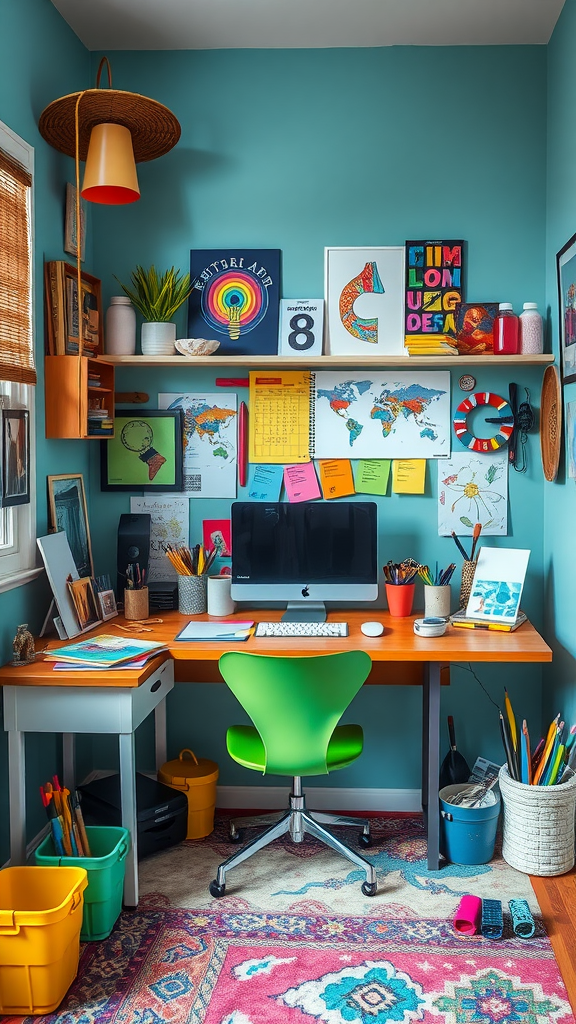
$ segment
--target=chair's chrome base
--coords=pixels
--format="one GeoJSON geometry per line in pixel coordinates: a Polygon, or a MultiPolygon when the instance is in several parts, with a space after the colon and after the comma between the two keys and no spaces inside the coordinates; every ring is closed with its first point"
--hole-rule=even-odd
{"type": "MultiPolygon", "coordinates": [[[[344,844],[323,827],[324,824],[361,826],[364,845],[370,845],[370,823],[365,819],[307,811],[301,787],[301,777],[295,777],[293,781],[293,789],[289,799],[289,809],[280,816],[272,815],[243,820],[246,825],[253,826],[264,823],[270,826],[252,841],[231,856],[218,867],[217,878],[210,884],[210,891],[213,896],[219,897],[225,895],[225,881],[227,872],[287,832],[294,842],[302,842],[305,834],[309,833],[366,871],[366,880],[361,887],[364,895],[375,895],[377,886],[376,870],[370,862],[344,844]]],[[[237,827],[241,822],[237,819],[231,825],[231,839],[237,838],[237,827]]]]}

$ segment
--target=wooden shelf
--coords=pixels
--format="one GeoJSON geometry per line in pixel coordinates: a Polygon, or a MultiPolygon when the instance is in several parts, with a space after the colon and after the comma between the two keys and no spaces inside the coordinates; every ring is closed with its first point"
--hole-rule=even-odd
{"type": "Polygon", "coordinates": [[[113,431],[106,435],[88,433],[88,407],[89,397],[101,396],[109,411],[110,418],[114,419],[114,368],[107,360],[84,356],[64,355],[62,356],[45,356],[45,437],[51,438],[100,439],[105,436],[112,437],[113,431]],[[89,374],[95,372],[100,373],[103,387],[88,386],[89,374]]]}
{"type": "Polygon", "coordinates": [[[506,367],[545,366],[555,362],[552,353],[530,356],[472,356],[448,357],[424,356],[417,357],[381,356],[321,356],[307,359],[295,357],[274,355],[264,356],[204,356],[188,357],[184,356],[104,355],[104,360],[115,366],[163,366],[176,368],[212,366],[223,369],[227,367],[249,369],[328,369],[352,367],[381,369],[390,368],[432,367],[453,368],[475,366],[506,367]]]}

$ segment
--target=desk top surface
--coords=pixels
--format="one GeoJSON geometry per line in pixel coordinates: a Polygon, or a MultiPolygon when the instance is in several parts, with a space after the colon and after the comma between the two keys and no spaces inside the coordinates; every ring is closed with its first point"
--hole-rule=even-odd
{"type": "MultiPolygon", "coordinates": [[[[341,609],[328,613],[328,620],[349,622],[348,638],[256,638],[252,636],[245,642],[223,644],[212,641],[181,642],[173,640],[191,618],[172,611],[159,613],[163,623],[151,625],[150,632],[133,633],[138,639],[164,642],[168,647],[168,654],[161,655],[141,670],[119,670],[54,672],[51,663],[40,659],[33,665],[17,668],[8,665],[0,668],[0,685],[89,686],[137,687],[143,683],[165,658],[171,656],[177,661],[216,662],[225,649],[253,653],[292,656],[318,655],[358,649],[366,650],[374,662],[526,662],[548,662],[552,660],[552,651],[530,622],[526,622],[514,632],[449,627],[443,637],[427,638],[414,635],[413,628],[414,615],[405,619],[393,618],[384,610],[363,611],[341,609]],[[367,621],[381,621],[385,631],[379,638],[368,638],[361,633],[360,624],[367,621]]],[[[275,621],[281,618],[282,610],[244,610],[226,619],[275,621]]],[[[127,622],[122,616],[102,624],[81,639],[104,632],[127,636],[131,635],[117,627],[127,622]]],[[[66,645],[54,639],[48,645],[51,650],[66,645]]],[[[194,620],[218,621],[206,615],[194,616],[194,620]]]]}

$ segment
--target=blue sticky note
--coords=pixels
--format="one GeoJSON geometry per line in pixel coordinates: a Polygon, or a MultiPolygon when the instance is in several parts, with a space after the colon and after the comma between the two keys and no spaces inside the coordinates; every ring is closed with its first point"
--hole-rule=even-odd
{"type": "Polygon", "coordinates": [[[283,479],[284,467],[280,464],[251,464],[249,469],[248,490],[248,500],[276,502],[279,500],[283,479]]]}

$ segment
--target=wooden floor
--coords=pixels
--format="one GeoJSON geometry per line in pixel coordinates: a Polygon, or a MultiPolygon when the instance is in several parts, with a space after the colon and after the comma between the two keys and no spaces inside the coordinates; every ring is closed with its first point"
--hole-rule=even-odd
{"type": "Polygon", "coordinates": [[[532,885],[542,912],[544,923],[556,957],[568,994],[573,1013],[576,1017],[576,868],[564,875],[548,878],[530,876],[532,885]]]}

